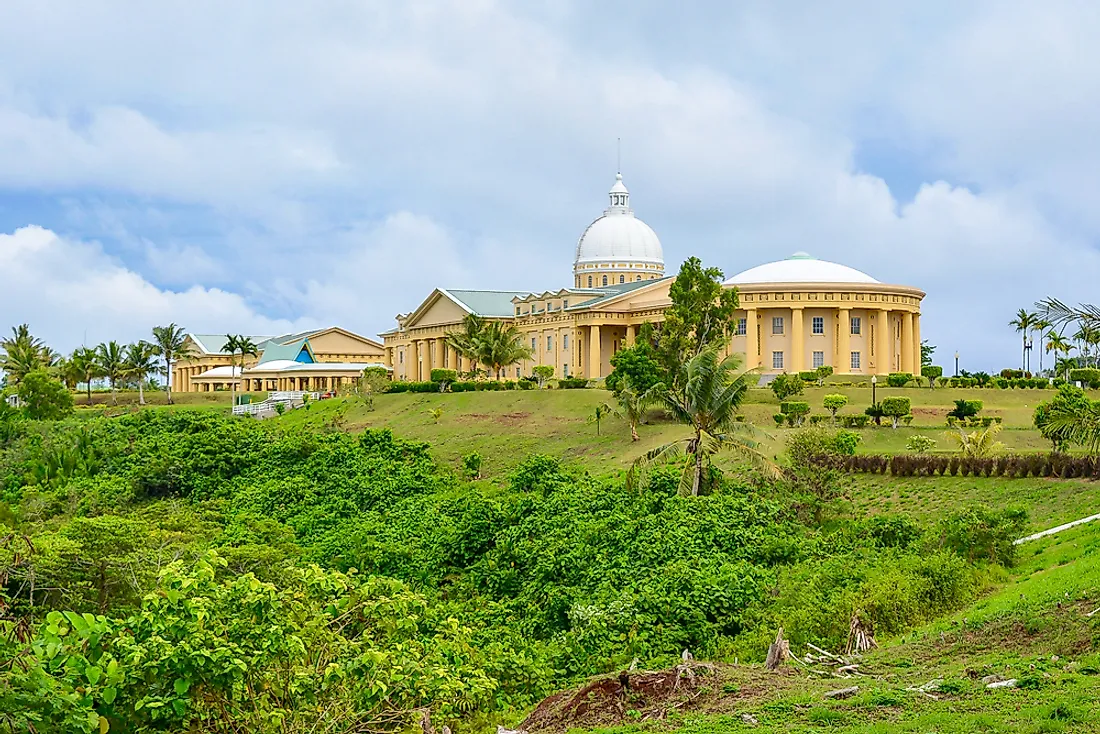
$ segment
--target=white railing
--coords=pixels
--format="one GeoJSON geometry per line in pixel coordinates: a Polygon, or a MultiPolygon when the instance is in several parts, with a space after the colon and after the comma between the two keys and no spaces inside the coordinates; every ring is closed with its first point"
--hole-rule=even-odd
{"type": "Polygon", "coordinates": [[[267,399],[260,402],[233,406],[232,411],[234,415],[250,415],[260,417],[269,417],[277,413],[276,405],[281,404],[291,410],[304,404],[308,395],[309,400],[319,400],[319,393],[306,391],[276,391],[269,394],[267,399]]]}
{"type": "Polygon", "coordinates": [[[318,400],[320,393],[307,391],[273,391],[268,395],[268,400],[281,401],[303,400],[304,396],[308,395],[310,400],[318,400]]]}

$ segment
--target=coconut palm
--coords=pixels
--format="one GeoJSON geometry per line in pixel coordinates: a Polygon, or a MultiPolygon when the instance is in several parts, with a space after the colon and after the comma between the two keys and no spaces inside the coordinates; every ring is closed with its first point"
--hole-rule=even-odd
{"type": "Polygon", "coordinates": [[[656,462],[671,457],[686,455],[691,459],[684,469],[679,488],[682,494],[698,495],[706,473],[715,455],[724,450],[732,450],[772,477],[777,478],[781,475],[779,468],[764,455],[753,438],[751,425],[735,420],[747,395],[748,385],[744,373],[739,371],[740,355],[734,354],[720,361],[718,347],[714,345],[705,349],[681,365],[673,385],[679,386],[662,393],[663,402],[673,416],[691,429],[691,435],[656,448],[636,460],[628,473],[627,485],[635,485],[640,474],[656,462]]]}
{"type": "Polygon", "coordinates": [[[1026,361],[1028,334],[1034,327],[1039,318],[1035,313],[1031,313],[1021,307],[1017,313],[1015,318],[1009,322],[1009,325],[1015,327],[1017,333],[1022,333],[1023,345],[1021,369],[1026,371],[1026,361]]]}
{"type": "Polygon", "coordinates": [[[239,335],[226,335],[226,341],[223,349],[230,353],[232,370],[231,395],[232,404],[236,405],[235,394],[238,383],[243,375],[244,358],[246,355],[257,356],[259,352],[257,345],[247,336],[239,335]],[[239,366],[236,357],[240,354],[239,366]]]}
{"type": "Polygon", "coordinates": [[[1088,322],[1084,322],[1079,327],[1077,331],[1074,335],[1074,339],[1078,342],[1081,355],[1083,362],[1083,366],[1089,366],[1091,362],[1094,366],[1096,363],[1096,357],[1094,353],[1094,349],[1100,342],[1100,326],[1094,325],[1088,322]]]}
{"type": "Polygon", "coordinates": [[[602,420],[609,415],[617,414],[615,410],[609,403],[601,403],[595,407],[593,414],[589,418],[587,422],[591,424],[595,424],[597,436],[600,436],[600,429],[602,420]]]}
{"type": "Polygon", "coordinates": [[[117,384],[126,377],[127,372],[125,348],[115,341],[111,341],[97,346],[96,351],[96,360],[101,374],[109,381],[112,397],[112,404],[117,406],[117,384]]]}
{"type": "Polygon", "coordinates": [[[88,405],[92,403],[91,389],[93,380],[102,376],[96,352],[95,350],[87,347],[79,347],[74,351],[69,359],[69,363],[75,374],[79,375],[78,382],[83,382],[86,386],[88,405]]]}
{"type": "Polygon", "coordinates": [[[25,375],[34,370],[48,368],[54,365],[58,358],[57,354],[47,347],[43,341],[32,336],[27,323],[12,328],[12,336],[0,340],[0,368],[7,376],[11,384],[18,384],[25,375]]]}
{"type": "Polygon", "coordinates": [[[1063,377],[1068,380],[1068,372],[1072,365],[1066,360],[1060,358],[1060,355],[1068,355],[1074,348],[1071,342],[1066,338],[1057,332],[1051,331],[1047,336],[1046,351],[1053,352],[1055,360],[1055,372],[1063,371],[1063,377]]]}
{"type": "Polygon", "coordinates": [[[637,425],[643,421],[649,408],[660,399],[664,389],[663,384],[659,383],[643,391],[637,390],[627,378],[615,395],[619,408],[619,412],[629,424],[632,441],[638,441],[640,438],[637,431],[637,425]]]}
{"type": "Polygon", "coordinates": [[[139,393],[139,405],[145,405],[144,392],[144,385],[150,374],[157,372],[159,366],[156,359],[156,350],[153,345],[142,340],[127,346],[125,353],[125,376],[137,382],[139,393]]]}
{"type": "Polygon", "coordinates": [[[1054,402],[1045,416],[1044,435],[1057,436],[1057,439],[1067,444],[1079,444],[1092,454],[1100,450],[1100,402],[1084,399],[1067,403],[1054,402]]]}
{"type": "Polygon", "coordinates": [[[970,433],[966,433],[960,429],[957,433],[947,433],[948,437],[957,443],[963,456],[970,458],[986,458],[994,455],[1003,450],[1004,445],[995,439],[1002,429],[1002,424],[996,423],[984,429],[970,433]]]}
{"type": "Polygon", "coordinates": [[[476,371],[476,367],[481,355],[481,343],[483,339],[486,321],[476,314],[470,313],[463,317],[461,331],[448,333],[445,338],[447,345],[454,349],[463,357],[471,361],[471,372],[476,371]]]}
{"type": "Polygon", "coordinates": [[[163,372],[165,379],[165,387],[168,403],[172,405],[172,366],[176,361],[194,356],[194,351],[187,339],[186,330],[172,323],[166,326],[157,326],[152,329],[154,339],[153,344],[156,354],[160,356],[164,362],[163,372]]]}
{"type": "Polygon", "coordinates": [[[1043,372],[1043,357],[1045,349],[1045,342],[1047,333],[1051,330],[1052,325],[1047,319],[1038,316],[1032,327],[1033,332],[1038,334],[1040,340],[1039,351],[1039,360],[1040,364],[1039,371],[1040,376],[1043,372]]]}
{"type": "Polygon", "coordinates": [[[486,324],[482,330],[479,342],[479,361],[494,371],[498,380],[502,377],[503,369],[518,362],[532,357],[532,350],[524,342],[524,336],[516,326],[497,321],[493,321],[486,324]]]}

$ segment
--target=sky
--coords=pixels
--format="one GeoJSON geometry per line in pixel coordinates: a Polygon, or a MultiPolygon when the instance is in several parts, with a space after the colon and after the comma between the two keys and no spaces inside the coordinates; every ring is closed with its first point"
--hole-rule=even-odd
{"type": "Polygon", "coordinates": [[[148,338],[151,326],[175,322],[196,333],[272,333],[333,324],[373,337],[439,287],[540,291],[569,285],[577,237],[605,206],[616,168],[616,138],[633,208],[660,236],[669,272],[693,254],[728,275],[802,250],[925,291],[921,335],[937,347],[937,363],[989,370],[1020,364],[1020,337],[1007,325],[1016,310],[1052,295],[1068,302],[1100,302],[1100,4],[1085,2],[786,2],[591,3],[560,0],[399,2],[262,0],[163,2],[8,0],[0,4],[0,331],[23,321],[55,348],[148,338]]]}

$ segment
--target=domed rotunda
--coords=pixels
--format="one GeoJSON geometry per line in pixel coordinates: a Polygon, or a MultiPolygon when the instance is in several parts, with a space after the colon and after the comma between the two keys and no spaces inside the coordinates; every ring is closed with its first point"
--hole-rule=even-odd
{"type": "Polygon", "coordinates": [[[631,282],[658,279],[664,275],[664,261],[661,243],[652,228],[635,216],[629,202],[629,192],[623,182],[621,174],[617,174],[615,183],[609,192],[610,204],[603,214],[588,226],[578,241],[574,266],[575,287],[582,288],[600,287],[631,282]]]}

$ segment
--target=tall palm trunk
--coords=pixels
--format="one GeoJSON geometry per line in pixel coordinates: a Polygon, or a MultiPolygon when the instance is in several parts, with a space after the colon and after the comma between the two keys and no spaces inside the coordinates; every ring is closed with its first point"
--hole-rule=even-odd
{"type": "Polygon", "coordinates": [[[168,405],[173,404],[171,386],[173,374],[172,373],[171,361],[167,355],[165,359],[166,363],[166,382],[165,386],[168,405]]]}
{"type": "Polygon", "coordinates": [[[86,382],[87,400],[87,404],[90,405],[92,404],[91,385],[91,378],[89,377],[86,382]]]}
{"type": "Polygon", "coordinates": [[[139,391],[139,405],[143,406],[147,403],[145,403],[143,388],[143,380],[139,377],[138,383],[139,391]]]}
{"type": "Polygon", "coordinates": [[[109,379],[112,397],[112,405],[117,405],[117,399],[116,382],[113,377],[109,379]]]}
{"type": "Polygon", "coordinates": [[[693,456],[694,463],[692,496],[697,496],[699,495],[703,474],[703,461],[701,435],[701,431],[696,428],[695,433],[693,456]]]}

